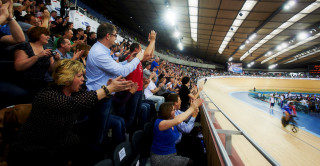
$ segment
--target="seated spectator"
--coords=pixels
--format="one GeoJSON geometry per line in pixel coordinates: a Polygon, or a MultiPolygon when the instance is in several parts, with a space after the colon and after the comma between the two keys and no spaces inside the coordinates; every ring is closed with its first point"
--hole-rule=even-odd
{"type": "Polygon", "coordinates": [[[55,20],[57,16],[57,12],[53,10],[52,12],[51,10],[50,17],[50,21],[55,21],[55,20]]]}
{"type": "Polygon", "coordinates": [[[88,35],[84,34],[84,30],[80,28],[79,27],[76,31],[76,35],[75,33],[71,40],[72,41],[75,43],[79,41],[81,41],[81,43],[83,43],[87,40],[87,36],[88,35]]]}
{"type": "Polygon", "coordinates": [[[84,64],[85,67],[86,65],[86,63],[87,57],[91,48],[91,46],[86,44],[81,44],[79,45],[78,45],[76,49],[79,51],[84,51],[82,55],[79,60],[80,60],[80,62],[84,64]]]}
{"type": "Polygon", "coordinates": [[[190,86],[190,78],[186,76],[187,77],[183,77],[181,83],[182,81],[182,85],[179,91],[179,95],[180,97],[182,102],[181,103],[181,111],[183,111],[183,112],[188,108],[190,104],[190,100],[195,100],[199,95],[203,88],[204,87],[200,87],[198,93],[194,95],[191,93],[188,87],[190,86]]]}
{"type": "Polygon", "coordinates": [[[88,34],[87,43],[88,45],[93,46],[96,42],[97,41],[96,34],[95,32],[91,32],[88,34]]]}
{"type": "Polygon", "coordinates": [[[176,155],[176,151],[175,142],[179,138],[179,134],[178,130],[176,126],[185,120],[194,112],[198,112],[198,107],[203,103],[203,99],[197,99],[191,104],[190,108],[183,113],[175,117],[175,110],[173,106],[173,103],[169,102],[163,103],[160,108],[159,113],[159,118],[155,122],[154,129],[154,133],[152,145],[151,150],[151,165],[155,166],[172,165],[182,165],[180,166],[189,165],[193,165],[193,161],[188,158],[176,155]]]}
{"type": "Polygon", "coordinates": [[[148,62],[147,61],[145,69],[143,71],[143,77],[149,79],[150,79],[151,74],[150,67],[151,69],[151,64],[152,63],[148,62]]]}
{"type": "Polygon", "coordinates": [[[156,93],[157,96],[163,96],[165,98],[170,94],[167,92],[168,88],[165,84],[166,84],[166,79],[165,78],[161,78],[157,83],[157,84],[159,88],[161,83],[163,86],[161,86],[160,90],[157,92],[156,93]]]}
{"type": "Polygon", "coordinates": [[[56,50],[59,54],[60,55],[60,59],[68,59],[79,60],[82,55],[83,55],[85,50],[76,50],[78,51],[74,53],[72,57],[69,53],[71,49],[72,46],[71,45],[70,40],[62,37],[58,39],[57,44],[58,48],[56,50]]]}
{"type": "Polygon", "coordinates": [[[40,22],[38,18],[36,18],[36,16],[32,14],[28,14],[24,16],[24,22],[20,21],[18,23],[21,27],[24,33],[26,40],[28,41],[27,31],[32,28],[36,26],[39,26],[39,23],[41,27],[49,28],[48,27],[48,25],[50,16],[48,10],[45,10],[44,13],[42,23],[41,25],[40,22]]]}
{"type": "MultiPolygon", "coordinates": [[[[67,40],[68,38],[71,44],[72,48],[75,48],[78,44],[82,44],[84,42],[82,41],[71,42],[73,41],[71,40],[73,36],[73,31],[69,29],[64,29],[62,32],[62,37],[66,38],[67,40]]],[[[59,37],[54,40],[54,44],[53,49],[56,49],[57,47],[57,42],[59,39],[59,37]]],[[[74,51],[72,50],[71,50],[72,52],[74,51]]]]}
{"type": "Polygon", "coordinates": [[[177,85],[174,77],[171,77],[170,79],[170,83],[169,81],[166,85],[168,88],[168,93],[176,93],[175,90],[176,92],[175,88],[177,85]]]}
{"type": "Polygon", "coordinates": [[[148,86],[144,91],[145,98],[153,101],[157,103],[157,107],[156,110],[159,111],[160,105],[165,101],[163,96],[157,96],[153,94],[157,93],[160,90],[163,85],[164,87],[164,83],[160,83],[158,87],[155,84],[156,80],[157,82],[157,77],[153,75],[153,77],[152,77],[150,82],[148,86]]]}
{"type": "Polygon", "coordinates": [[[61,34],[61,33],[63,30],[63,18],[59,16],[58,15],[55,19],[55,21],[51,22],[50,27],[51,25],[50,31],[51,29],[51,33],[55,35],[56,34],[62,35],[61,34]]]}
{"type": "Polygon", "coordinates": [[[13,166],[17,165],[65,165],[71,160],[74,165],[92,165],[103,157],[97,152],[80,142],[78,137],[73,134],[72,130],[77,118],[81,112],[89,111],[99,100],[106,98],[108,94],[126,89],[132,83],[120,81],[121,78],[119,77],[111,81],[109,85],[95,91],[80,90],[84,80],[83,76],[85,71],[84,67],[79,61],[69,60],[63,60],[58,63],[53,72],[54,85],[45,89],[38,93],[33,102],[33,106],[30,115],[20,130],[15,141],[11,147],[8,164],[13,166]]]}
{"type": "Polygon", "coordinates": [[[88,34],[87,35],[90,33],[91,27],[91,26],[86,26],[86,31],[85,29],[84,34],[88,34]]]}
{"type": "Polygon", "coordinates": [[[45,79],[45,74],[48,70],[52,71],[54,67],[56,61],[60,59],[59,54],[53,55],[51,49],[44,49],[44,45],[48,43],[49,37],[49,32],[46,28],[42,27],[34,27],[28,31],[29,42],[21,43],[17,49],[14,54],[14,68],[18,71],[22,72],[23,76],[20,80],[20,86],[25,89],[30,93],[32,98],[38,91],[47,86],[45,79]]]}
{"type": "MultiPolygon", "coordinates": [[[[198,114],[198,112],[193,112],[190,117],[188,117],[186,121],[182,122],[181,123],[177,125],[179,132],[186,134],[186,133],[190,133],[194,126],[194,123],[196,118],[198,114]]],[[[169,94],[167,98],[166,102],[173,102],[175,111],[175,116],[177,116],[183,113],[184,112],[180,111],[181,104],[181,100],[178,94],[169,94]]]]}

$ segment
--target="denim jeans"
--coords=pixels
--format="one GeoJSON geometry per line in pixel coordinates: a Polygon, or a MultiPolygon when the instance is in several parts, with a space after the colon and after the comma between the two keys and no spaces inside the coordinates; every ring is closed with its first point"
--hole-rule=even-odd
{"type": "Polygon", "coordinates": [[[151,100],[157,103],[156,111],[159,112],[160,105],[165,102],[165,100],[163,96],[158,96],[154,95],[146,99],[151,100]]]}
{"type": "Polygon", "coordinates": [[[149,122],[150,120],[150,112],[151,108],[149,104],[147,103],[142,102],[141,111],[140,115],[139,116],[139,126],[142,130],[143,128],[145,123],[149,122]]]}
{"type": "Polygon", "coordinates": [[[101,144],[103,139],[104,139],[106,132],[109,127],[109,123],[110,111],[112,107],[112,98],[105,98],[107,99],[102,99],[89,114],[89,118],[91,130],[90,129],[91,134],[90,143],[95,144],[101,144]]]}
{"type": "Polygon", "coordinates": [[[109,120],[109,125],[111,129],[112,127],[112,139],[117,143],[115,144],[119,144],[125,141],[126,141],[125,132],[125,122],[123,118],[118,116],[114,115],[111,114],[109,120]]]}
{"type": "Polygon", "coordinates": [[[136,125],[134,123],[140,113],[141,106],[142,102],[142,91],[138,91],[134,94],[133,94],[129,100],[126,105],[126,111],[125,115],[126,123],[126,128],[129,129],[135,126],[132,125],[136,125]]]}

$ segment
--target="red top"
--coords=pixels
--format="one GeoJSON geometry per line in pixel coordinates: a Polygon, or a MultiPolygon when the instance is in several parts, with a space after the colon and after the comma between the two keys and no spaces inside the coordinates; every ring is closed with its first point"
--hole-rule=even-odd
{"type": "MultiPolygon", "coordinates": [[[[143,89],[143,70],[141,62],[140,62],[135,70],[129,74],[126,78],[128,80],[132,80],[133,82],[137,82],[138,86],[137,92],[138,91],[142,91],[143,89]]],[[[131,54],[127,56],[126,59],[126,60],[130,58],[131,54]]]]}

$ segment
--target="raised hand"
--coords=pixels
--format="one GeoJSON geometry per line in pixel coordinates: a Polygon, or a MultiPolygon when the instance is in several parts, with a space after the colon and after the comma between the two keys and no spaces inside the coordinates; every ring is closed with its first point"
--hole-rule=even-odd
{"type": "Polygon", "coordinates": [[[134,83],[130,80],[131,81],[127,81],[124,79],[122,79],[122,76],[118,76],[118,77],[110,81],[110,80],[109,78],[107,89],[108,87],[108,89],[110,93],[115,92],[123,91],[131,89],[131,88],[133,84],[134,83]]]}
{"type": "Polygon", "coordinates": [[[84,50],[79,51],[78,48],[77,50],[74,54],[72,59],[77,60],[81,57],[82,57],[83,53],[84,55],[84,50]]]}
{"type": "Polygon", "coordinates": [[[130,90],[128,91],[132,94],[133,94],[137,91],[138,87],[138,84],[135,82],[132,86],[130,90]]]}
{"type": "Polygon", "coordinates": [[[149,37],[148,37],[150,41],[152,40],[156,40],[156,37],[157,33],[153,30],[151,30],[150,34],[149,32],[149,37]]]}

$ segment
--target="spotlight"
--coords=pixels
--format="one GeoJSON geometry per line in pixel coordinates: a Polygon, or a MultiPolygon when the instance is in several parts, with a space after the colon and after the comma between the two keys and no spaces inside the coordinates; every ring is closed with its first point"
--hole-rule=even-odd
{"type": "Polygon", "coordinates": [[[240,11],[239,16],[243,16],[243,15],[240,11]]]}

